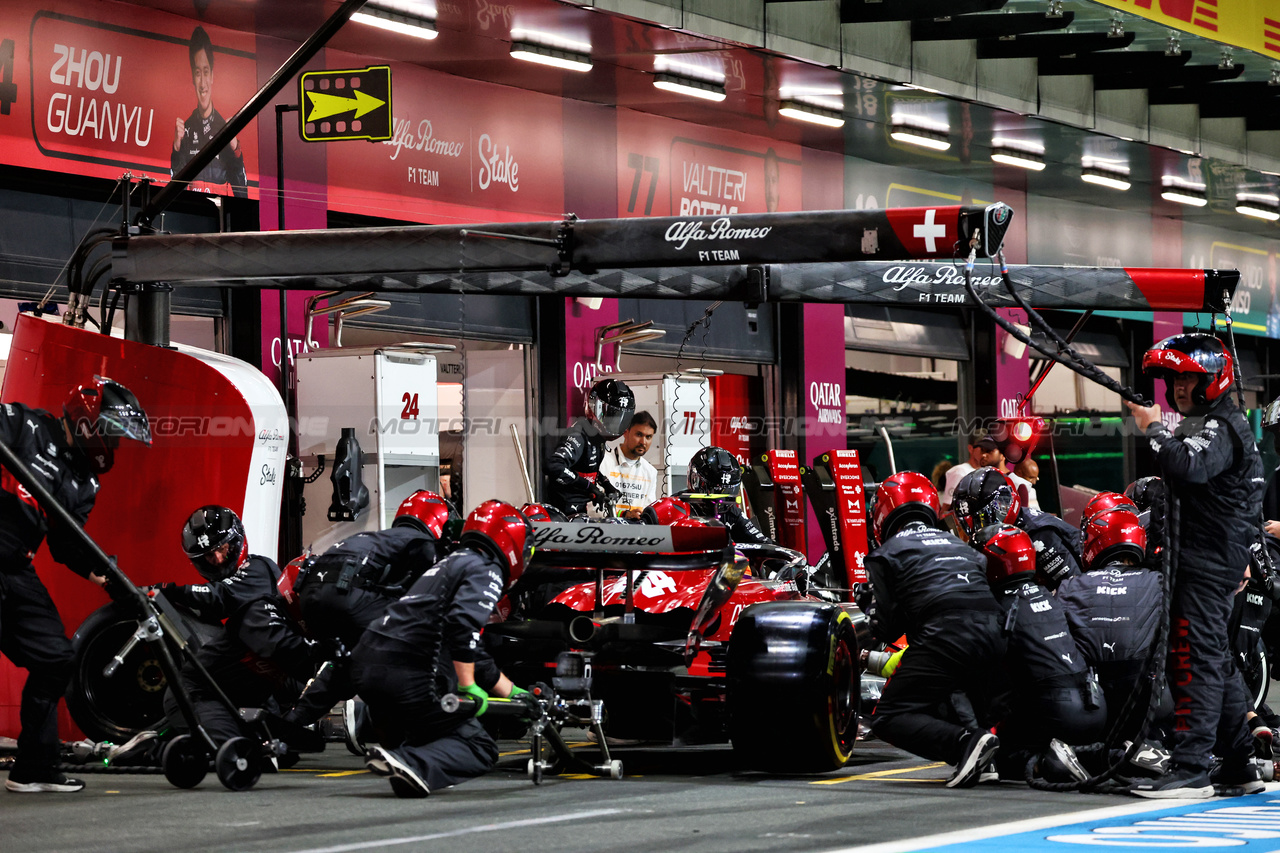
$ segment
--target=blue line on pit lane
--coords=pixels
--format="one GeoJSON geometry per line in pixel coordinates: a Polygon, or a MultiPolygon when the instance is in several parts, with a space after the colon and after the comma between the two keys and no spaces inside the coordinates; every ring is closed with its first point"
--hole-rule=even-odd
{"type": "Polygon", "coordinates": [[[993,853],[997,851],[1064,851],[1074,849],[1168,849],[1189,850],[1228,849],[1235,851],[1275,851],[1280,847],[1280,800],[1270,792],[1244,797],[1199,801],[1170,809],[1053,827],[1033,831],[919,849],[933,853],[993,853]]]}

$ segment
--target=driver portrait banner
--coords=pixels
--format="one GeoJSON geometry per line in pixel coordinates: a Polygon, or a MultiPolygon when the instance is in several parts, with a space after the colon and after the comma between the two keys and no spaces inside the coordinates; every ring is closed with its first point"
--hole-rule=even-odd
{"type": "Polygon", "coordinates": [[[780,498],[781,510],[779,521],[779,545],[804,552],[806,543],[806,529],[805,506],[797,453],[793,450],[774,449],[765,454],[771,477],[780,498]]]}
{"type": "Polygon", "coordinates": [[[868,551],[866,505],[859,455],[856,450],[835,450],[830,452],[830,468],[836,491],[837,507],[847,577],[853,582],[866,582],[867,578],[864,561],[868,551]]]}
{"type": "MultiPolygon", "coordinates": [[[[126,171],[164,183],[194,155],[258,90],[254,36],[158,12],[141,17],[116,4],[6,0],[0,7],[0,80],[13,85],[0,85],[0,162],[8,165],[114,179],[126,171]]],[[[190,188],[211,194],[258,197],[257,124],[251,123],[200,174],[190,188]]]]}

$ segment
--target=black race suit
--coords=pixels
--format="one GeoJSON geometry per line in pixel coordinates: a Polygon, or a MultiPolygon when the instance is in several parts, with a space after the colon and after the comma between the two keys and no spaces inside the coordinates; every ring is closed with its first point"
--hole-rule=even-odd
{"type": "MultiPolygon", "coordinates": [[[[204,622],[225,621],[220,632],[198,650],[198,660],[237,707],[265,707],[272,710],[290,706],[305,682],[314,674],[320,654],[288,617],[276,586],[281,571],[266,557],[253,555],[233,575],[218,583],[190,585],[163,584],[158,587],[168,600],[194,611],[204,622]]],[[[183,682],[191,696],[202,725],[217,743],[242,735],[238,719],[222,704],[189,662],[182,669],[183,682]]],[[[171,700],[167,705],[171,721],[180,728],[184,727],[171,700]]]]}
{"type": "Polygon", "coordinates": [[[772,544],[772,540],[757,527],[746,515],[733,497],[728,495],[704,495],[689,491],[683,491],[674,496],[690,504],[692,515],[702,518],[718,519],[728,529],[730,540],[735,543],[760,544],[772,544]]]}
{"type": "Polygon", "coordinates": [[[1042,577],[1050,579],[1056,584],[1067,578],[1081,573],[1079,553],[1081,545],[1081,532],[1055,515],[1032,508],[1023,508],[1016,521],[1017,526],[1027,533],[1036,547],[1037,555],[1037,569],[1042,577]]]}
{"type": "Polygon", "coordinates": [[[1230,658],[1228,628],[1234,593],[1250,561],[1249,546],[1258,537],[1264,477],[1260,457],[1249,425],[1229,395],[1222,395],[1205,415],[1185,418],[1172,435],[1162,423],[1151,424],[1145,432],[1167,490],[1179,504],[1178,540],[1179,556],[1171,610],[1170,682],[1175,706],[1175,742],[1171,760],[1180,767],[1208,769],[1213,752],[1229,760],[1251,754],[1251,739],[1244,718],[1249,705],[1241,677],[1230,658]]]}
{"type": "Polygon", "coordinates": [[[546,501],[569,516],[585,512],[605,449],[606,438],[602,435],[584,418],[579,418],[572,426],[556,450],[547,458],[544,468],[546,501]]]}
{"type": "MultiPolygon", "coordinates": [[[[7,469],[0,469],[0,653],[28,673],[22,696],[19,717],[21,730],[15,767],[21,767],[24,777],[53,773],[58,761],[57,705],[70,679],[73,652],[57,610],[31,562],[47,533],[51,556],[83,577],[102,569],[65,533],[52,526],[34,500],[7,469]]],[[[81,454],[68,445],[62,421],[47,412],[12,403],[0,406],[0,438],[81,524],[94,506],[99,485],[81,454]]]]}
{"type": "MultiPolygon", "coordinates": [[[[358,533],[335,544],[303,565],[295,589],[299,596],[302,617],[308,632],[332,653],[337,651],[339,644],[347,653],[354,649],[368,625],[382,617],[389,606],[401,596],[425,570],[436,562],[437,542],[434,536],[410,526],[394,526],[386,530],[358,533]]],[[[289,717],[304,724],[315,722],[337,702],[352,697],[355,691],[350,686],[345,661],[337,661],[334,667],[326,667],[308,687],[289,717]]]]}
{"type": "MultiPolygon", "coordinates": [[[[1148,710],[1152,685],[1147,669],[1147,658],[1158,629],[1163,597],[1163,582],[1158,573],[1117,563],[1067,579],[1058,588],[1055,599],[1064,612],[1077,646],[1098,675],[1107,703],[1109,732],[1119,723],[1124,739],[1133,739],[1148,710]],[[1132,704],[1129,713],[1123,713],[1132,695],[1132,704]]],[[[1172,703],[1166,687],[1162,684],[1162,710],[1155,720],[1163,728],[1171,723],[1172,703]]]]}
{"type": "MultiPolygon", "coordinates": [[[[198,107],[184,123],[184,133],[178,149],[171,151],[171,176],[176,175],[226,123],[215,108],[208,118],[201,117],[198,107]]],[[[200,173],[195,180],[215,185],[230,184],[234,197],[247,198],[247,180],[242,149],[233,150],[229,143],[200,173]]]]}
{"type": "Polygon", "coordinates": [[[500,565],[486,554],[464,546],[429,568],[402,598],[390,605],[383,617],[368,627],[351,658],[351,680],[368,708],[382,745],[408,764],[433,790],[488,773],[499,758],[496,743],[476,719],[442,712],[440,698],[458,685],[453,662],[476,664],[476,683],[488,692],[501,675],[483,647],[481,632],[505,587],[500,565]]]}
{"type": "Polygon", "coordinates": [[[1050,591],[1031,580],[1006,587],[998,594],[1008,646],[1005,664],[1011,688],[1009,712],[997,729],[1002,746],[996,762],[1002,778],[1024,779],[1027,759],[1044,752],[1053,737],[1072,745],[1090,744],[1102,739],[1106,732],[1107,708],[1102,696],[1089,694],[1088,665],[1071,634],[1065,614],[1050,591]]]}
{"type": "Polygon", "coordinates": [[[956,764],[961,760],[965,741],[976,728],[966,728],[945,719],[943,708],[950,705],[953,692],[965,692],[980,714],[996,688],[1006,641],[1001,635],[999,606],[988,588],[982,556],[950,533],[911,523],[866,557],[865,564],[875,597],[869,613],[874,634],[886,643],[907,634],[909,645],[894,676],[888,681],[872,718],[873,732],[886,742],[926,758],[956,764]]]}

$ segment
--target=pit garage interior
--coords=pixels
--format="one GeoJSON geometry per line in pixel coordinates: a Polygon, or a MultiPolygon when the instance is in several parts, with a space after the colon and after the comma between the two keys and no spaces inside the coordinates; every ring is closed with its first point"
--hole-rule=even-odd
{"type": "MultiPolygon", "coordinates": [[[[1010,204],[1016,215],[1003,247],[1014,266],[1240,270],[1231,308],[1247,402],[1253,411],[1280,393],[1275,219],[1280,216],[1279,50],[1259,3],[1241,2],[1239,26],[1222,0],[1219,22],[1116,0],[910,0],[898,4],[835,0],[602,0],[593,4],[542,0],[369,0],[389,16],[435,33],[430,39],[348,22],[326,40],[304,70],[392,68],[394,137],[387,141],[303,142],[296,77],[263,102],[236,137],[245,157],[245,186],[199,181],[167,198],[148,225],[172,237],[260,232],[555,223],[571,212],[585,221],[1010,204]],[[527,63],[515,54],[525,46],[583,62],[585,71],[527,63]]],[[[968,457],[959,423],[1011,415],[1046,363],[965,302],[957,283],[944,299],[784,301],[732,292],[703,299],[632,297],[623,286],[565,296],[548,273],[545,293],[487,293],[479,278],[426,268],[435,283],[422,289],[314,281],[278,290],[268,281],[173,281],[167,340],[234,357],[260,369],[301,417],[308,369],[322,376],[343,354],[408,351],[430,368],[438,437],[413,445],[405,481],[447,490],[466,510],[486,498],[527,499],[509,426],[515,423],[535,490],[556,428],[578,414],[591,379],[607,371],[649,378],[662,411],[694,412],[699,428],[692,444],[662,434],[652,455],[671,492],[682,488],[682,459],[702,442],[728,446],[745,461],[777,449],[796,451],[802,465],[829,450],[857,449],[868,480],[968,457]],[[784,426],[788,417],[807,417],[821,427],[797,436],[784,426]],[[665,397],[662,376],[686,377],[665,397]]],[[[169,181],[174,120],[192,112],[186,45],[198,24],[216,45],[214,105],[229,120],[342,5],[337,2],[178,0],[100,2],[15,0],[0,9],[0,346],[5,353],[20,312],[57,322],[67,309],[70,261],[86,233],[132,221],[169,181]],[[137,105],[152,134],[123,123],[137,105]]],[[[1120,428],[1120,398],[1058,367],[1040,385],[1027,411],[1055,418],[1053,445],[1040,448],[1042,507],[1057,510],[1059,486],[1111,490],[1153,470],[1146,451],[1120,428]]],[[[869,788],[861,809],[901,799],[868,835],[847,832],[834,799],[821,818],[754,827],[729,847],[826,849],[923,835],[903,823],[925,771],[878,744],[850,784],[755,780],[755,806],[696,781],[679,782],[732,813],[791,797],[804,812],[810,792],[869,788]]],[[[1210,328],[1212,312],[1129,305],[1103,308],[1056,299],[1037,308],[1112,377],[1150,394],[1137,369],[1145,347],[1176,330],[1210,328]]],[[[123,336],[143,278],[124,286],[128,239],[100,242],[79,267],[95,321],[119,293],[113,333],[123,336]]],[[[858,231],[859,276],[888,288],[922,274],[946,280],[950,246],[930,248],[936,263],[883,259],[889,246],[858,231]]],[[[967,798],[944,822],[958,828],[1078,808],[1028,791],[1005,810],[967,798]]],[[[283,564],[318,535],[309,525],[330,498],[327,475],[273,548],[283,564]]],[[[73,597],[67,629],[106,601],[46,559],[39,565],[56,597],[73,597]]],[[[0,661],[0,735],[15,735],[22,672],[0,661]]],[[[173,535],[157,545],[156,576],[190,574],[173,535]]],[[[69,839],[33,842],[52,825],[35,811],[21,815],[34,849],[64,849],[69,839]]],[[[533,797],[513,773],[467,795],[533,797]]],[[[655,752],[635,766],[675,773],[682,760],[655,752]]],[[[696,818],[727,840],[733,828],[707,809],[696,818]]],[[[468,809],[459,804],[442,833],[464,830],[468,809]]],[[[656,284],[680,288],[697,275],[684,268],[656,284]]],[[[368,477],[408,465],[401,459],[369,464],[368,477]]],[[[1261,446],[1268,473],[1280,460],[1268,435],[1261,446]]],[[[298,448],[303,477],[315,470],[315,453],[298,448]]],[[[810,515],[810,557],[824,548],[810,515]]],[[[580,813],[567,790],[558,814],[580,813]]],[[[510,821],[544,817],[532,804],[510,821]]],[[[259,844],[246,829],[236,849],[259,844]]],[[[729,775],[723,756],[705,766],[729,775]]]]}

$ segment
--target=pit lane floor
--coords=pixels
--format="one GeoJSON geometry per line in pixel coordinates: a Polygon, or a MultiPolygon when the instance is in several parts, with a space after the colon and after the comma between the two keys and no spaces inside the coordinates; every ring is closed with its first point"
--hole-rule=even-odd
{"type": "MultiPolygon", "coordinates": [[[[818,777],[776,777],[736,771],[728,748],[688,749],[633,748],[615,751],[627,768],[621,781],[579,776],[549,776],[539,788],[526,779],[520,742],[503,741],[503,760],[493,774],[421,800],[397,800],[385,780],[371,775],[338,743],[324,753],[305,756],[296,769],[265,776],[251,792],[231,793],[211,774],[196,790],[175,790],[160,775],[84,774],[89,788],[75,795],[23,795],[0,792],[0,850],[27,853],[83,851],[242,851],[249,853],[345,853],[349,851],[465,850],[584,853],[608,851],[828,851],[894,841],[891,850],[939,849],[923,838],[964,829],[987,835],[993,825],[1048,818],[1067,825],[1089,810],[1152,811],[1172,806],[1120,796],[1044,793],[1013,783],[986,784],[969,790],[946,790],[947,767],[913,758],[880,742],[860,743],[851,765],[839,773],[818,777]]],[[[1019,849],[990,840],[964,849],[1019,849]]]]}

